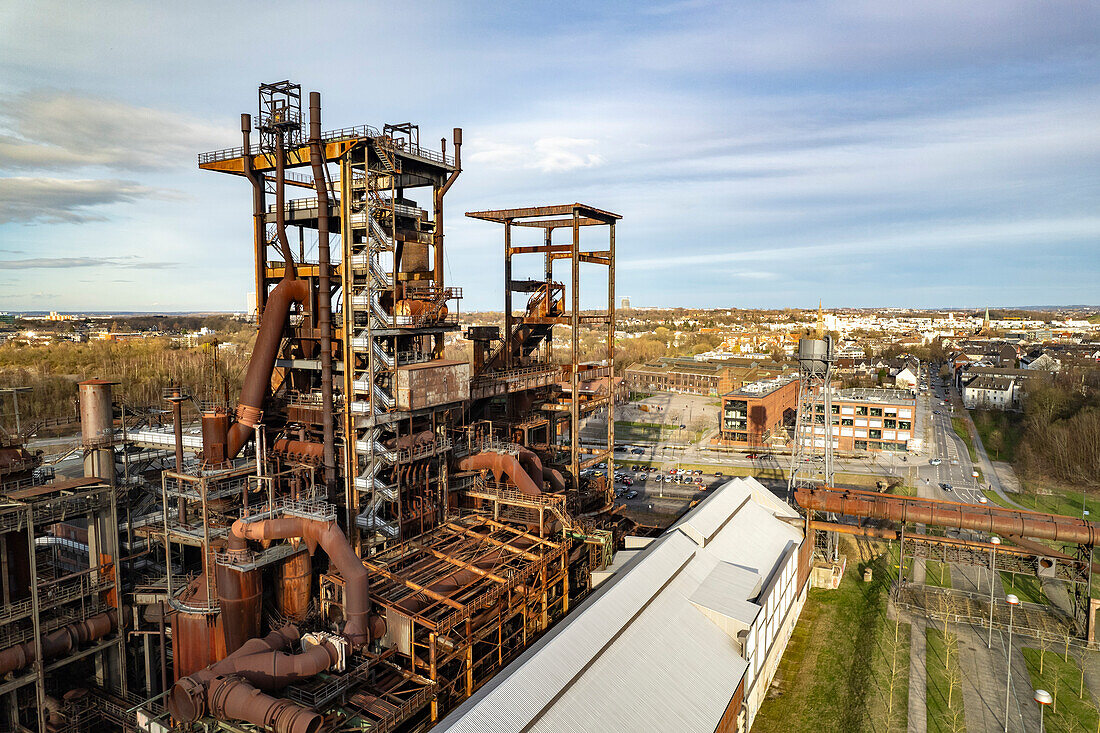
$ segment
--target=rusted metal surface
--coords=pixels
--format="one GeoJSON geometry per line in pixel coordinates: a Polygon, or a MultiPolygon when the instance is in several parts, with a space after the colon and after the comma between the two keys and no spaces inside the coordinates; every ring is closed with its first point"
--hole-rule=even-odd
{"type": "Polygon", "coordinates": [[[396,404],[400,410],[414,410],[463,401],[469,398],[470,390],[470,363],[462,361],[435,360],[427,362],[398,367],[396,371],[396,404]]]}
{"type": "Polygon", "coordinates": [[[92,379],[79,383],[80,417],[82,440],[85,447],[91,447],[109,444],[113,441],[113,423],[112,386],[118,383],[100,379],[92,379]]]}
{"type": "Polygon", "coordinates": [[[370,602],[368,574],[361,560],[355,553],[343,532],[335,521],[325,522],[299,517],[290,516],[251,522],[239,520],[232,525],[232,533],[238,537],[253,540],[263,540],[301,538],[311,554],[320,546],[345,579],[345,611],[346,623],[342,633],[356,647],[361,647],[370,640],[368,617],[370,602]]]}
{"type": "Polygon", "coordinates": [[[221,623],[226,653],[231,654],[241,647],[246,641],[259,635],[261,618],[262,582],[259,569],[240,571],[222,563],[216,563],[215,573],[219,604],[221,611],[221,623]]]}
{"type": "Polygon", "coordinates": [[[203,452],[202,456],[204,465],[218,465],[227,460],[227,444],[229,425],[228,415],[223,409],[217,408],[212,410],[202,413],[201,420],[203,452]]]}
{"type": "Polygon", "coordinates": [[[199,575],[171,601],[176,610],[169,614],[171,629],[172,656],[174,675],[177,679],[204,668],[212,663],[225,657],[225,643],[219,614],[211,612],[208,597],[208,583],[205,575],[199,575]]]}
{"type": "Polygon", "coordinates": [[[265,694],[260,690],[279,690],[296,681],[310,678],[336,664],[342,658],[339,651],[330,641],[316,645],[299,654],[284,653],[298,643],[300,636],[296,627],[289,626],[260,638],[250,639],[238,650],[221,661],[176,681],[168,698],[168,709],[176,720],[189,724],[208,714],[222,720],[243,720],[278,733],[316,733],[323,721],[322,715],[286,700],[280,700],[265,694]]]}
{"type": "Polygon", "coordinates": [[[976,505],[940,500],[885,495],[874,492],[813,487],[796,489],[795,499],[803,508],[849,515],[983,531],[1003,535],[1014,535],[1094,546],[1100,538],[1100,525],[1077,518],[997,507],[990,505],[976,505]]]}
{"type": "Polygon", "coordinates": [[[323,449],[323,472],[325,484],[329,492],[335,490],[335,435],[334,430],[331,301],[329,231],[329,190],[321,148],[321,125],[320,96],[318,92],[310,92],[310,127],[311,164],[318,201],[318,321],[320,339],[323,449]]]}
{"type": "MultiPolygon", "coordinates": [[[[64,655],[82,645],[99,639],[113,632],[118,626],[117,610],[112,609],[82,621],[67,625],[41,637],[42,660],[49,659],[64,655]]],[[[36,642],[32,640],[0,650],[0,675],[19,670],[37,661],[36,642]]]]}
{"type": "Polygon", "coordinates": [[[310,554],[303,548],[301,551],[281,561],[275,566],[274,579],[274,594],[276,608],[284,618],[297,622],[306,618],[311,598],[312,563],[310,554]]]}

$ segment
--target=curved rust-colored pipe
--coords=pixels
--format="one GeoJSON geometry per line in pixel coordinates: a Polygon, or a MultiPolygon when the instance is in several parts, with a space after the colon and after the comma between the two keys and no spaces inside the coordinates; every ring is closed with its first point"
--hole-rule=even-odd
{"type": "Polygon", "coordinates": [[[564,477],[558,470],[543,467],[543,476],[546,481],[550,485],[551,489],[554,493],[566,492],[566,485],[564,477]]]}
{"type": "Polygon", "coordinates": [[[232,534],[246,539],[263,540],[299,538],[306,544],[311,556],[319,545],[339,570],[345,581],[345,610],[346,622],[343,633],[354,646],[361,647],[370,641],[368,617],[370,602],[368,573],[360,558],[355,553],[343,532],[335,521],[325,522],[299,517],[282,517],[254,522],[238,520],[232,525],[232,534]]]}
{"type": "Polygon", "coordinates": [[[506,477],[523,493],[533,496],[541,495],[541,491],[528,473],[524,470],[516,456],[498,453],[484,452],[461,458],[458,466],[462,470],[490,470],[498,482],[503,482],[506,477]]]}
{"type": "Polygon", "coordinates": [[[235,652],[208,667],[178,681],[171,690],[167,703],[170,712],[175,719],[182,722],[194,722],[207,713],[222,720],[240,719],[279,733],[314,733],[324,721],[320,715],[289,701],[276,699],[259,691],[280,689],[296,681],[307,679],[331,667],[338,660],[338,651],[330,644],[315,646],[300,654],[288,654],[284,651],[299,641],[297,627],[288,626],[265,637],[251,639],[235,652]]]}
{"type": "Polygon", "coordinates": [[[1094,546],[1100,539],[1100,524],[1066,516],[941,500],[886,495],[875,492],[812,487],[795,489],[795,499],[802,508],[850,515],[989,532],[1001,535],[1014,535],[1094,546]]]}
{"type": "Polygon", "coordinates": [[[325,174],[325,164],[321,141],[320,96],[319,92],[311,92],[309,99],[310,121],[310,159],[318,203],[318,316],[321,369],[323,456],[323,471],[326,487],[331,491],[335,486],[335,453],[334,444],[332,341],[329,230],[329,207],[328,186],[325,174]]]}
{"type": "Polygon", "coordinates": [[[543,467],[540,459],[534,452],[526,448],[520,448],[517,454],[517,457],[524,469],[533,480],[540,492],[544,490],[544,482],[543,467]]]}
{"type": "Polygon", "coordinates": [[[243,385],[237,410],[237,420],[228,431],[227,458],[235,458],[251,436],[262,415],[263,402],[269,387],[281,339],[288,320],[291,302],[303,303],[308,297],[309,290],[307,281],[284,277],[269,295],[243,385]]]}
{"type": "MultiPolygon", "coordinates": [[[[64,655],[83,644],[100,639],[113,631],[117,628],[117,611],[112,609],[82,621],[69,624],[41,637],[42,656],[44,660],[64,655]]],[[[32,640],[0,650],[0,674],[4,674],[24,668],[36,660],[36,644],[32,640]]]]}

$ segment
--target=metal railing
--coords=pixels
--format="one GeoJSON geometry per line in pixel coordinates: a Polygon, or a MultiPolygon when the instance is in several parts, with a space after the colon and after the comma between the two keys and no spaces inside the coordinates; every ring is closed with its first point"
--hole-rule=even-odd
{"type": "MultiPolygon", "coordinates": [[[[395,140],[391,137],[382,135],[377,129],[369,125],[359,125],[321,132],[322,143],[360,138],[372,138],[379,144],[392,151],[401,152],[448,165],[454,165],[454,158],[439,152],[421,147],[410,142],[395,140]]],[[[263,152],[259,144],[253,144],[248,151],[242,146],[199,153],[197,158],[200,165],[242,157],[246,154],[259,155],[263,152]]]]}

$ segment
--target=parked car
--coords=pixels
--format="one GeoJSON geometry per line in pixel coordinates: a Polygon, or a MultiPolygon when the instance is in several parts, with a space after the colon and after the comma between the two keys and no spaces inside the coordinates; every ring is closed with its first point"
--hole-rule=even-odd
{"type": "Polygon", "coordinates": [[[635,447],[630,450],[631,454],[639,455],[644,453],[644,449],[643,449],[639,447],[635,447]]]}
{"type": "Polygon", "coordinates": [[[638,496],[638,492],[635,490],[630,490],[630,491],[626,493],[625,498],[629,500],[636,498],[638,496]]]}
{"type": "Polygon", "coordinates": [[[714,475],[719,478],[723,477],[724,475],[724,473],[720,471],[716,471],[714,475]]]}

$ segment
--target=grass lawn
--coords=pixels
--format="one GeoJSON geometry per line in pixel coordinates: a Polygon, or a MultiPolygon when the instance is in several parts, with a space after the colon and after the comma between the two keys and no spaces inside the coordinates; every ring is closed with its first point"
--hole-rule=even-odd
{"type": "Polygon", "coordinates": [[[926,630],[926,698],[927,730],[931,733],[959,733],[965,730],[965,718],[961,684],[962,677],[955,634],[929,626],[926,630]]]}
{"type": "Polygon", "coordinates": [[[773,688],[752,725],[754,733],[791,733],[795,731],[905,731],[908,712],[909,626],[885,618],[890,583],[897,574],[888,552],[870,562],[874,580],[869,584],[861,581],[863,566],[851,561],[838,590],[811,589],[805,607],[779,667],[773,688]]]}
{"type": "Polygon", "coordinates": [[[1001,580],[1006,594],[1013,593],[1023,602],[1043,604],[1048,602],[1042,590],[1040,580],[1036,577],[1025,575],[1000,572],[1001,580]]]}
{"type": "Polygon", "coordinates": [[[1023,434],[1022,418],[1019,414],[990,410],[973,410],[970,414],[984,446],[991,459],[1000,461],[1015,462],[1015,453],[1023,434]]]}
{"type": "Polygon", "coordinates": [[[1043,673],[1039,674],[1040,650],[1036,648],[1024,648],[1023,652],[1033,689],[1044,689],[1056,696],[1056,704],[1047,707],[1044,713],[1044,730],[1049,733],[1096,731],[1098,723],[1096,700],[1085,685],[1084,698],[1078,697],[1081,680],[1081,669],[1076,658],[1071,654],[1067,662],[1058,651],[1047,651],[1042,659],[1043,673]]]}
{"type": "Polygon", "coordinates": [[[941,562],[926,559],[925,564],[926,571],[925,582],[926,585],[944,588],[952,588],[950,568],[949,565],[941,562]]]}
{"type": "Polygon", "coordinates": [[[954,432],[965,442],[972,463],[977,463],[977,457],[973,442],[969,432],[965,421],[959,417],[952,417],[952,425],[954,432]]]}

